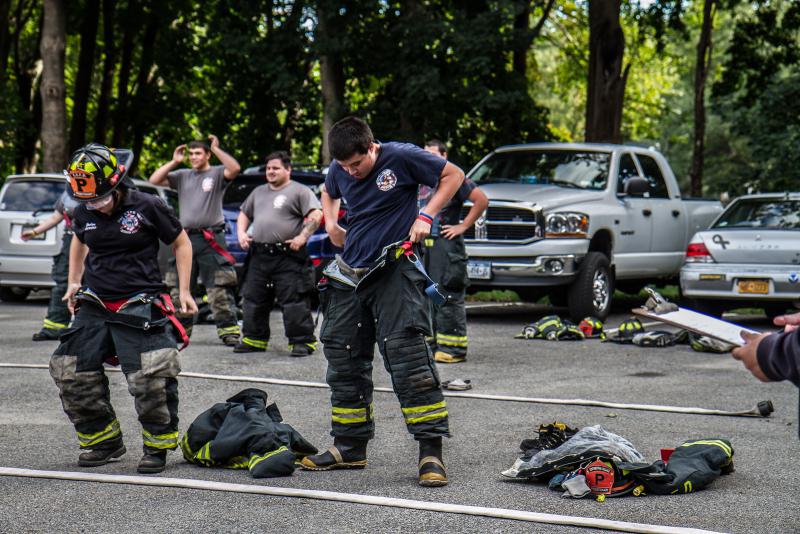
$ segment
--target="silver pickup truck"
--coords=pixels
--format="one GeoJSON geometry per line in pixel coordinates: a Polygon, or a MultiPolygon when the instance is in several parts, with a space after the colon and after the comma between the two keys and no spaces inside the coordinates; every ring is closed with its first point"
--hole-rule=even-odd
{"type": "Polygon", "coordinates": [[[496,149],[480,161],[468,175],[491,199],[488,209],[465,234],[469,259],[468,272],[473,290],[513,289],[525,300],[535,300],[547,294],[554,305],[567,305],[571,319],[578,321],[590,315],[603,319],[608,315],[614,288],[636,292],[648,282],[676,277],[680,271],[688,241],[696,231],[705,229],[723,209],[718,201],[683,199],[673,173],[664,157],[654,150],[627,145],[542,143],[506,146],[496,149]]]}

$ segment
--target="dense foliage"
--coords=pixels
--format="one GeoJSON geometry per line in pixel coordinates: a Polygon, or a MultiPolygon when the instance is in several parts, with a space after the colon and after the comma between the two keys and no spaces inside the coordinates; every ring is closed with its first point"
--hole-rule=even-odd
{"type": "MultiPolygon", "coordinates": [[[[378,138],[420,143],[434,136],[452,145],[451,157],[467,168],[498,144],[545,140],[581,141],[584,135],[589,49],[589,0],[388,0],[230,1],[78,0],[66,4],[66,105],[71,149],[91,139],[133,148],[140,155],[137,172],[145,175],[169,157],[175,145],[213,132],[244,167],[256,164],[272,149],[291,149],[296,161],[323,163],[323,57],[342,75],[341,102],[334,115],[353,113],[368,118],[378,138]]],[[[800,176],[800,4],[790,0],[720,1],[714,23],[705,155],[705,194],[792,189],[800,176]]],[[[625,141],[655,145],[667,154],[684,186],[691,161],[694,57],[704,4],[698,0],[623,0],[619,16],[625,39],[624,64],[627,70],[621,133],[625,141]]],[[[0,34],[0,173],[31,172],[41,167],[41,3],[35,0],[0,0],[0,16],[10,21],[0,34]]]]}

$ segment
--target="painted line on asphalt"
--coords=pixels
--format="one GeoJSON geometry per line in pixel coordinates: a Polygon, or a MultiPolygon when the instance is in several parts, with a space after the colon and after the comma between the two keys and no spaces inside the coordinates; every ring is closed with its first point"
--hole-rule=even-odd
{"type": "MultiPolygon", "coordinates": [[[[511,402],[543,404],[584,406],[684,414],[747,417],[768,417],[769,415],[762,415],[757,407],[748,410],[732,411],[694,407],[684,407],[660,405],[621,403],[585,399],[567,399],[512,396],[449,391],[445,390],[442,395],[449,397],[511,402]]],[[[328,385],[324,383],[249,376],[223,375],[189,372],[181,371],[178,377],[254,383],[260,383],[298,387],[305,387],[321,389],[329,389],[328,385]]],[[[0,363],[0,368],[48,369],[49,365],[41,364],[22,364],[0,363]]],[[[375,387],[373,391],[389,393],[395,393],[391,388],[375,387]]],[[[105,368],[109,372],[122,372],[118,368],[105,368]]]]}
{"type": "Polygon", "coordinates": [[[0,467],[0,476],[47,479],[188,489],[266,495],[278,497],[299,498],[367,505],[486,517],[491,518],[609,530],[653,534],[719,534],[712,531],[691,528],[618,521],[598,518],[551,514],[511,509],[485,507],[426,501],[327,491],[228,483],[190,479],[53,471],[0,467]]]}

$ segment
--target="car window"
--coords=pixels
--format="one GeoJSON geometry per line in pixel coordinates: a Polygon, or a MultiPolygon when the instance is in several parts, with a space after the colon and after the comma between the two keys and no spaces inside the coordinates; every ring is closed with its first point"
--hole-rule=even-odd
{"type": "Polygon", "coordinates": [[[646,155],[636,154],[645,177],[650,183],[650,198],[669,198],[667,186],[656,159],[646,155]]]}
{"type": "Polygon", "coordinates": [[[164,190],[167,202],[177,215],[179,213],[179,203],[178,196],[177,192],[171,189],[164,190]]]}
{"type": "Polygon", "coordinates": [[[610,156],[608,153],[565,150],[521,150],[493,154],[470,174],[470,178],[479,185],[490,183],[510,183],[540,185],[554,185],[571,188],[601,190],[605,188],[607,181],[610,156]]]}
{"type": "Polygon", "coordinates": [[[744,199],[735,202],[727,209],[713,226],[713,228],[761,228],[784,229],[795,229],[800,228],[800,201],[784,199],[744,199]]]}
{"type": "Polygon", "coordinates": [[[0,209],[12,211],[24,211],[47,210],[52,209],[59,198],[64,191],[66,186],[64,181],[26,180],[14,180],[9,183],[0,202],[0,209]]]}
{"type": "Polygon", "coordinates": [[[621,155],[619,163],[619,176],[617,192],[619,194],[624,194],[627,181],[634,176],[638,176],[638,170],[630,153],[626,153],[621,155]]]}

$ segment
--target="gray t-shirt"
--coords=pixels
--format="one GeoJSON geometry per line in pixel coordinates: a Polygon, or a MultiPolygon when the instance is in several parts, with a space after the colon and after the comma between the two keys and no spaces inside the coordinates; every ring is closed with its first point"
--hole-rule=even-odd
{"type": "Polygon", "coordinates": [[[223,196],[225,189],[230,182],[224,178],[224,165],[210,167],[202,171],[185,168],[170,172],[167,176],[170,186],[178,192],[180,217],[180,221],[184,228],[188,229],[205,228],[217,226],[224,224],[222,209],[223,196]]]}
{"type": "Polygon", "coordinates": [[[272,244],[284,242],[295,237],[301,232],[305,216],[312,210],[321,208],[319,201],[309,188],[301,184],[290,181],[288,185],[278,190],[274,190],[267,184],[255,188],[241,206],[241,211],[252,221],[253,237],[254,242],[272,244]]]}

